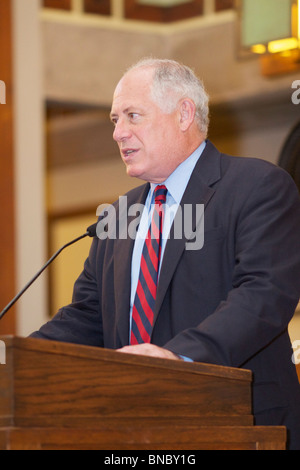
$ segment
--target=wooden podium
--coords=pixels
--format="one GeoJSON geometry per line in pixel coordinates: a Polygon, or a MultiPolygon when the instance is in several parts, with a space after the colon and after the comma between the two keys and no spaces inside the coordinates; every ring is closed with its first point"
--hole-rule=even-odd
{"type": "Polygon", "coordinates": [[[0,365],[0,449],[44,449],[165,450],[240,450],[285,450],[286,431],[284,427],[255,427],[251,413],[251,371],[198,363],[189,363],[129,355],[109,350],[27,338],[1,337],[6,345],[6,364],[0,365]]]}

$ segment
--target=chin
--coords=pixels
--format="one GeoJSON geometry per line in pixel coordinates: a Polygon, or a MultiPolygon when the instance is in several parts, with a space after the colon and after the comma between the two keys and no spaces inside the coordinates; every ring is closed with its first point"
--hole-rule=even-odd
{"type": "Polygon", "coordinates": [[[147,180],[143,177],[143,173],[133,166],[128,165],[126,168],[127,174],[128,176],[138,178],[143,180],[147,180]]]}

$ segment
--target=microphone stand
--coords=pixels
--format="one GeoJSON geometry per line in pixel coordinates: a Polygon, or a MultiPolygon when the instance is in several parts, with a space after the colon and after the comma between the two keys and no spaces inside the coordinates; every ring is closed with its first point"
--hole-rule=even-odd
{"type": "Polygon", "coordinates": [[[88,228],[86,233],[78,237],[70,242],[66,244],[57,251],[46,263],[30,281],[26,285],[11,301],[4,309],[0,314],[0,321],[4,316],[10,309],[28,289],[37,279],[45,270],[57,257],[63,250],[71,245],[84,238],[88,236],[90,237],[94,237],[96,233],[96,223],[88,228]]]}

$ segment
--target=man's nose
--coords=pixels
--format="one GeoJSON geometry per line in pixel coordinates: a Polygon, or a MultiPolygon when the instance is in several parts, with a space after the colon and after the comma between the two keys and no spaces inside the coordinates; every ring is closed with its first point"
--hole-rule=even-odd
{"type": "Polygon", "coordinates": [[[118,119],[117,124],[116,122],[113,134],[113,138],[116,142],[120,142],[126,139],[130,136],[130,130],[128,125],[124,120],[118,119]]]}

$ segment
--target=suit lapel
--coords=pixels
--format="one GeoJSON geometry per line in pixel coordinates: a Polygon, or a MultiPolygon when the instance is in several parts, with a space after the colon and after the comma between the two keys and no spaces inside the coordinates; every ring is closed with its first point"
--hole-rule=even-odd
{"type": "MultiPolygon", "coordinates": [[[[215,191],[211,186],[220,179],[221,175],[220,168],[220,154],[214,146],[208,141],[206,147],[197,164],[193,172],[181,202],[181,214],[184,214],[184,205],[191,205],[195,208],[195,204],[203,204],[206,209],[215,191]]],[[[183,225],[184,221],[180,214],[177,214],[172,228],[170,238],[167,242],[161,270],[156,302],[154,322],[155,322],[167,290],[181,256],[186,247],[186,243],[189,241],[185,234],[183,225]],[[178,223],[182,223],[182,232],[183,236],[179,239],[174,239],[174,227],[178,223]],[[176,220],[177,217],[181,217],[181,221],[176,220]]],[[[194,210],[193,211],[192,229],[194,232],[199,221],[194,210]]]]}

